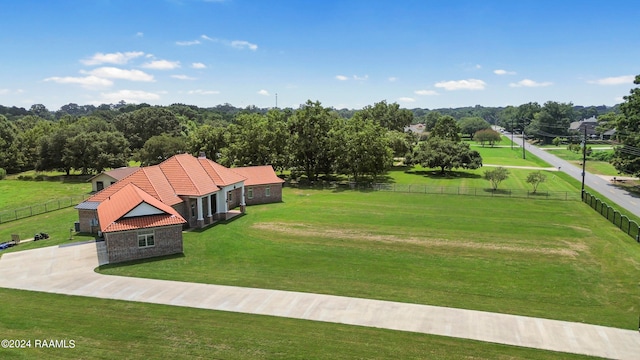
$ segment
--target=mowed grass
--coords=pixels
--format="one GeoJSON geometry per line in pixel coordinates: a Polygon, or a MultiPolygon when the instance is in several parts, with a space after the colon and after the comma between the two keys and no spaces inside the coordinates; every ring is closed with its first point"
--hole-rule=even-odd
{"type": "MultiPolygon", "coordinates": [[[[619,173],[611,163],[604,161],[597,161],[588,158],[586,164],[586,171],[592,174],[614,176],[619,175],[619,173]]],[[[551,154],[569,162],[573,165],[581,168],[583,155],[566,149],[562,147],[549,147],[547,151],[551,154]]],[[[608,152],[613,151],[609,149],[600,150],[597,148],[593,148],[593,152],[603,151],[608,152]]]]}
{"type": "Polygon", "coordinates": [[[29,181],[5,179],[0,181],[0,211],[8,210],[26,206],[40,204],[47,201],[70,197],[71,196],[78,197],[88,194],[91,190],[91,184],[84,182],[72,182],[66,183],[59,181],[29,181]]]}
{"type": "Polygon", "coordinates": [[[577,201],[553,201],[371,192],[296,190],[285,189],[283,203],[249,207],[247,216],[201,231],[184,233],[184,256],[103,267],[100,272],[108,274],[310,292],[446,306],[590,323],[629,329],[636,329],[640,304],[637,275],[640,265],[640,249],[635,241],[614,227],[587,206],[577,201]]]}
{"type": "Polygon", "coordinates": [[[459,339],[390,330],[198,309],[12,290],[0,289],[6,311],[0,311],[0,333],[3,339],[31,339],[32,347],[28,349],[2,349],[1,358],[6,359],[194,359],[444,359],[586,359],[590,357],[459,339]],[[34,339],[74,340],[76,346],[72,349],[34,348],[34,339]]]}

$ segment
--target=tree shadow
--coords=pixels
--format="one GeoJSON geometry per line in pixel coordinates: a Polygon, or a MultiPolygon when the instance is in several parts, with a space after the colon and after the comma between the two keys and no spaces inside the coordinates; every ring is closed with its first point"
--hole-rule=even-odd
{"type": "Polygon", "coordinates": [[[461,171],[446,171],[443,173],[439,170],[408,170],[404,173],[425,177],[431,179],[478,179],[482,177],[482,176],[478,174],[461,171]]]}

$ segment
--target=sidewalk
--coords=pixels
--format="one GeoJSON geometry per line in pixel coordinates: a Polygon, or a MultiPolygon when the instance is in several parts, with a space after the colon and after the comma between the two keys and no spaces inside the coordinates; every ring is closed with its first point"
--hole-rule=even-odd
{"type": "Polygon", "coordinates": [[[636,331],[585,324],[461,309],[307,293],[180,282],[101,275],[92,270],[105,260],[104,244],[91,242],[57,247],[50,247],[5,254],[0,259],[0,287],[100,298],[152,303],[293,318],[389,329],[470,339],[495,343],[618,359],[637,359],[640,348],[640,334],[636,331]]]}

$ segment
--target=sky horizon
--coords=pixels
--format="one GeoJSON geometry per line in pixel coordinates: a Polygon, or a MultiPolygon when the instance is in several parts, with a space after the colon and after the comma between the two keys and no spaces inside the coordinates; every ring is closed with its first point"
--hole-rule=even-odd
{"type": "Polygon", "coordinates": [[[237,107],[249,106],[295,108],[309,100],[319,101],[326,107],[357,109],[384,100],[408,108],[452,108],[478,105],[492,107],[555,101],[585,106],[614,105],[622,102],[640,71],[640,51],[636,21],[640,16],[640,3],[628,0],[594,1],[517,1],[497,0],[415,1],[337,0],[315,1],[201,0],[64,0],[43,2],[38,0],[0,0],[0,12],[4,14],[0,27],[0,67],[0,105],[30,108],[32,104],[43,104],[52,111],[66,104],[97,105],[121,102],[160,105],[176,103],[209,107],[227,103],[237,107]]]}

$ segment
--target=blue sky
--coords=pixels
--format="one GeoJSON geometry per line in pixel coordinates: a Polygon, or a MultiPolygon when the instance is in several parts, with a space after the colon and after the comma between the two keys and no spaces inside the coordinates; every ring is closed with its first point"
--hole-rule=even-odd
{"type": "Polygon", "coordinates": [[[226,103],[236,106],[272,107],[277,106],[296,108],[309,99],[337,108],[359,108],[384,100],[409,108],[518,105],[532,101],[572,102],[576,105],[615,105],[633,86],[633,79],[640,71],[639,2],[633,0],[589,1],[470,0],[430,1],[324,0],[320,1],[196,0],[0,0],[0,105],[27,107],[42,103],[52,111],[67,103],[93,104],[125,102],[157,104],[185,103],[206,107],[226,103]]]}

